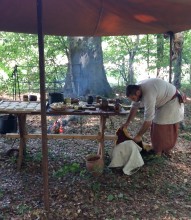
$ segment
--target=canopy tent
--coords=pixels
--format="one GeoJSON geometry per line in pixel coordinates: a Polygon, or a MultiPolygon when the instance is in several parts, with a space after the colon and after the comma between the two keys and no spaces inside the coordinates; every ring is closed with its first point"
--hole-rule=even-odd
{"type": "MultiPolygon", "coordinates": [[[[103,36],[126,35],[149,34],[164,33],[170,31],[176,33],[184,30],[191,29],[191,15],[190,11],[191,7],[191,0],[109,0],[42,0],[43,4],[43,33],[50,35],[79,36],[103,36]]],[[[37,33],[37,23],[36,0],[0,0],[0,30],[5,31],[29,33],[37,33]]]]}
{"type": "Polygon", "coordinates": [[[38,34],[39,54],[40,85],[41,105],[42,144],[43,162],[44,197],[45,206],[46,210],[49,210],[48,182],[48,161],[46,115],[45,88],[44,53],[44,43],[43,39],[44,34],[49,35],[76,36],[110,36],[163,33],[170,32],[174,33],[186,30],[191,29],[191,15],[190,11],[191,5],[191,0],[117,0],[35,0],[0,0],[0,31],[27,33],[38,34]]]}

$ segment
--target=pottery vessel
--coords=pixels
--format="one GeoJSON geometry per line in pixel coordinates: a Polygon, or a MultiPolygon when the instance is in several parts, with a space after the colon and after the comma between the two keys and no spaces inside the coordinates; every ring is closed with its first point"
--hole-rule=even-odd
{"type": "Polygon", "coordinates": [[[101,110],[106,111],[108,110],[108,103],[107,99],[101,99],[100,108],[101,110]]]}
{"type": "Polygon", "coordinates": [[[102,157],[100,156],[102,155],[97,155],[93,154],[95,155],[88,155],[86,158],[86,167],[89,172],[94,176],[100,176],[103,172],[104,166],[104,162],[102,157]]]}

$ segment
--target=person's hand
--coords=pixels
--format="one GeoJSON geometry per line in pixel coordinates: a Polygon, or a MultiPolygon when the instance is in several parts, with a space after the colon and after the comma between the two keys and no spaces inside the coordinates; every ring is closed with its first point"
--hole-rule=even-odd
{"type": "Polygon", "coordinates": [[[133,139],[134,142],[138,143],[142,141],[142,136],[138,135],[136,135],[133,139]]]}

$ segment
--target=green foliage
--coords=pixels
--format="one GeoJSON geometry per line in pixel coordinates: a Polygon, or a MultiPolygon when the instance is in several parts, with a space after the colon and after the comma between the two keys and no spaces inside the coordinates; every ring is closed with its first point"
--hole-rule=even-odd
{"type": "MultiPolygon", "coordinates": [[[[1,81],[0,90],[5,91],[10,94],[12,91],[14,80],[14,69],[16,65],[18,66],[17,70],[18,78],[20,83],[20,87],[21,93],[28,92],[39,92],[40,88],[39,77],[39,59],[38,42],[37,35],[27,34],[12,33],[0,32],[0,72],[3,72],[5,78],[1,81]]],[[[66,55],[68,51],[68,45],[66,37],[62,37],[46,36],[44,40],[45,56],[45,62],[46,84],[47,89],[53,89],[57,90],[57,88],[63,86],[63,82],[65,78],[67,70],[67,59],[66,55]],[[62,82],[62,84],[57,82],[62,82]]]]}
{"type": "Polygon", "coordinates": [[[35,154],[34,152],[32,156],[28,151],[25,157],[26,162],[27,161],[31,161],[36,162],[38,163],[42,161],[42,152],[41,151],[37,151],[35,154]]]}
{"type": "MultiPolygon", "coordinates": [[[[162,34],[160,35],[121,36],[103,37],[102,39],[102,43],[104,59],[104,65],[107,75],[116,78],[116,85],[124,85],[130,82],[136,82],[139,77],[156,77],[158,69],[160,77],[166,77],[169,73],[169,38],[164,39],[162,34]]],[[[16,64],[19,67],[17,68],[20,84],[21,93],[32,92],[39,92],[40,87],[39,78],[39,56],[37,35],[16,33],[0,32],[0,78],[1,82],[0,87],[0,91],[5,91],[11,95],[14,82],[13,72],[16,64]]],[[[46,85],[47,90],[52,90],[57,91],[63,88],[64,83],[68,69],[69,42],[67,37],[49,36],[45,36],[44,41],[45,63],[46,85]]],[[[190,80],[191,60],[191,52],[190,48],[191,42],[191,31],[184,31],[184,42],[182,54],[182,73],[181,71],[182,82],[190,80]]]]}
{"type": "Polygon", "coordinates": [[[94,193],[95,194],[99,192],[100,192],[101,186],[102,185],[98,182],[93,182],[91,187],[94,193]]]}
{"type": "Polygon", "coordinates": [[[4,192],[0,187],[0,199],[4,196],[4,192]]]}
{"type": "Polygon", "coordinates": [[[17,213],[20,215],[22,215],[26,213],[31,210],[31,208],[25,204],[21,204],[17,206],[17,213]]]}
{"type": "Polygon", "coordinates": [[[110,194],[107,196],[107,200],[111,202],[111,201],[118,200],[128,200],[128,197],[124,194],[120,192],[119,194],[110,194]]]}
{"type": "Polygon", "coordinates": [[[145,77],[156,77],[156,72],[155,74],[157,68],[161,70],[161,74],[168,72],[169,60],[169,40],[164,40],[161,42],[157,41],[157,36],[160,36],[160,39],[163,39],[163,35],[140,35],[138,40],[137,36],[106,37],[102,39],[104,39],[103,47],[105,67],[108,75],[115,77],[119,83],[124,80],[127,84],[129,82],[130,78],[129,74],[134,74],[134,78],[133,81],[136,82],[137,78],[146,73],[145,77]],[[162,53],[159,50],[157,56],[157,48],[159,43],[162,44],[160,48],[163,48],[162,53]],[[140,67],[143,66],[143,68],[140,67]]]}
{"type": "Polygon", "coordinates": [[[114,195],[111,194],[107,196],[109,197],[107,198],[109,202],[110,201],[114,200],[114,197],[115,199],[114,195]]]}
{"type": "Polygon", "coordinates": [[[189,91],[190,94],[190,90],[191,86],[190,82],[188,83],[182,83],[181,86],[181,90],[184,91],[189,91]]]}
{"type": "Polygon", "coordinates": [[[183,134],[182,137],[187,140],[190,141],[191,141],[191,136],[188,132],[187,134],[183,134]]]}
{"type": "Polygon", "coordinates": [[[137,61],[135,55],[139,50],[139,36],[128,36],[130,37],[124,36],[119,36],[117,37],[108,37],[104,38],[104,43],[108,46],[103,49],[104,53],[104,60],[106,68],[108,74],[114,77],[119,78],[127,82],[129,81],[128,76],[129,78],[129,72],[132,69],[128,67],[130,67],[132,62],[136,62],[137,61]]]}
{"type": "Polygon", "coordinates": [[[115,94],[124,94],[125,92],[126,86],[124,85],[125,86],[121,85],[122,86],[119,85],[117,86],[113,86],[112,88],[115,94]]]}
{"type": "MultiPolygon", "coordinates": [[[[151,155],[153,154],[149,155],[145,157],[142,158],[146,161],[147,164],[153,164],[151,165],[157,164],[164,165],[166,161],[166,159],[167,158],[156,155],[151,155]]],[[[150,169],[149,174],[151,176],[157,173],[157,170],[153,169],[150,169]]]]}
{"type": "Polygon", "coordinates": [[[58,170],[53,173],[53,176],[57,178],[60,178],[71,172],[74,173],[75,173],[79,172],[81,168],[80,169],[80,164],[76,163],[71,163],[73,164],[67,164],[62,167],[58,170]]]}

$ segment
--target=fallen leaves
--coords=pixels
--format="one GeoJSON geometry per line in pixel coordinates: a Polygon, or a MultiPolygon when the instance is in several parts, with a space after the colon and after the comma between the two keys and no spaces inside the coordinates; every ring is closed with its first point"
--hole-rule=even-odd
{"type": "MultiPolygon", "coordinates": [[[[40,140],[28,140],[27,145],[27,157],[20,173],[16,171],[16,160],[12,157],[6,157],[5,152],[19,143],[4,139],[0,139],[0,219],[36,219],[43,219],[58,220],[62,219],[71,220],[97,219],[101,220],[122,219],[190,219],[191,207],[191,177],[190,173],[191,163],[191,150],[190,141],[185,138],[185,130],[184,135],[180,135],[173,155],[171,159],[165,158],[160,158],[147,161],[145,165],[135,174],[131,176],[117,174],[112,172],[107,166],[110,163],[109,152],[115,143],[111,141],[105,141],[105,166],[103,174],[98,177],[93,177],[86,169],[84,159],[86,155],[97,152],[98,141],[76,140],[48,140],[49,151],[48,155],[49,161],[49,182],[50,212],[46,213],[44,209],[43,196],[43,185],[41,159],[41,144],[40,140]]],[[[94,116],[87,119],[83,117],[83,123],[70,122],[70,126],[65,127],[64,131],[70,133],[94,134],[98,132],[98,128],[99,118],[94,116]]],[[[112,117],[107,121],[106,128],[106,134],[114,134],[117,129],[125,119],[124,117],[112,117]]],[[[39,117],[32,116],[27,119],[28,129],[34,132],[39,131],[39,117]]],[[[139,116],[130,131],[133,135],[137,130],[141,123],[139,116]]],[[[149,141],[149,131],[144,138],[149,141]]],[[[48,123],[55,120],[53,117],[48,123]]]]}

